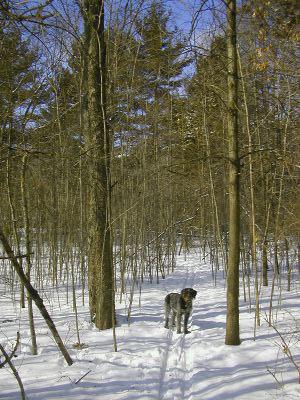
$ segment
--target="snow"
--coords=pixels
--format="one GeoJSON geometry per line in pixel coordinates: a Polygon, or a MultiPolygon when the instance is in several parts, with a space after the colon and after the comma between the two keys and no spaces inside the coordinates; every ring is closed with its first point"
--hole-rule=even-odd
{"type": "MultiPolygon", "coordinates": [[[[47,306],[65,343],[75,363],[69,368],[59,352],[44,322],[36,310],[35,316],[39,354],[35,356],[30,355],[30,336],[27,318],[27,310],[20,310],[14,303],[10,294],[0,285],[1,302],[0,319],[0,342],[8,351],[13,347],[17,330],[21,335],[21,344],[13,361],[23,382],[27,398],[31,400],[55,400],[59,399],[86,400],[233,400],[247,400],[300,399],[300,391],[297,371],[282,350],[281,341],[274,329],[268,326],[264,318],[268,313],[270,288],[262,288],[261,302],[262,312],[262,323],[256,333],[256,340],[253,340],[254,312],[249,313],[249,301],[244,302],[242,287],[240,303],[240,325],[242,342],[240,346],[228,346],[224,345],[226,316],[226,293],[223,272],[219,270],[215,283],[212,277],[211,266],[203,261],[197,251],[178,256],[176,271],[158,284],[144,283],[140,300],[138,292],[135,296],[129,326],[126,317],[125,303],[117,304],[118,325],[116,329],[118,352],[113,351],[112,330],[99,332],[89,321],[88,306],[81,306],[81,295],[78,290],[78,304],[80,336],[86,347],[80,350],[72,347],[77,340],[72,305],[67,303],[64,288],[47,290],[43,295],[47,306]],[[190,323],[190,335],[179,334],[163,327],[163,303],[165,295],[170,292],[178,292],[185,287],[192,287],[198,291],[190,323]]],[[[300,310],[299,281],[295,279],[290,292],[275,287],[274,302],[277,320],[277,327],[287,341],[296,363],[300,364],[299,323],[300,310]]],[[[19,387],[9,368],[6,366],[0,370],[0,400],[14,400],[20,398],[19,387]]]]}

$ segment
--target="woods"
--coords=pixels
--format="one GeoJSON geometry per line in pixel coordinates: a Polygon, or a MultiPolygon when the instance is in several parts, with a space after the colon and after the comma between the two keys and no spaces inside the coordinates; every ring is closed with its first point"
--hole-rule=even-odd
{"type": "MultiPolygon", "coordinates": [[[[82,346],[77,308],[83,306],[89,310],[90,320],[99,331],[113,329],[115,351],[117,347],[116,327],[121,322],[115,307],[124,303],[126,320],[130,325],[135,298],[142,304],[144,284],[160,284],[176,270],[176,258],[197,248],[200,263],[209,263],[213,285],[217,285],[221,271],[227,296],[225,345],[240,345],[240,304],[245,302],[253,316],[253,335],[255,339],[266,315],[269,326],[276,326],[275,298],[299,285],[300,263],[299,157],[300,146],[298,105],[299,91],[297,48],[299,15],[296,1],[174,1],[140,0],[16,1],[4,0],[0,6],[0,182],[1,188],[0,217],[0,268],[1,286],[29,313],[32,354],[39,354],[38,335],[35,328],[34,302],[48,321],[51,317],[40,295],[45,289],[63,290],[76,323],[77,346],[82,346]],[[261,305],[263,286],[270,289],[268,304],[261,305]]],[[[69,365],[73,362],[52,321],[54,338],[69,365]]]]}

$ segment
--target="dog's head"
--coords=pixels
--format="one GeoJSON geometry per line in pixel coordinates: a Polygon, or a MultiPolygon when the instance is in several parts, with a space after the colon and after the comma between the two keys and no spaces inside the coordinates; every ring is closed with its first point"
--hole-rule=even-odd
{"type": "Polygon", "coordinates": [[[182,290],[181,293],[182,298],[186,301],[185,302],[191,301],[196,297],[197,293],[197,291],[191,288],[186,288],[182,290]]]}

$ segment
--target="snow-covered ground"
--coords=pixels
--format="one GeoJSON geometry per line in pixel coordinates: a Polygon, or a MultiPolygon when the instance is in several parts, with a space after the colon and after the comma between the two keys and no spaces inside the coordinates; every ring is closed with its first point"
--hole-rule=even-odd
{"type": "MultiPolygon", "coordinates": [[[[113,352],[113,339],[111,330],[100,332],[89,323],[88,307],[78,304],[80,336],[86,347],[78,351],[71,346],[76,342],[75,325],[71,302],[67,306],[63,288],[54,293],[49,306],[44,300],[74,360],[74,364],[69,368],[58,351],[44,322],[36,310],[36,321],[39,351],[38,357],[30,355],[30,341],[26,310],[20,311],[13,303],[9,294],[0,287],[0,342],[8,350],[13,346],[17,330],[21,335],[21,342],[17,355],[13,360],[23,382],[27,397],[31,400],[55,400],[59,399],[88,400],[234,400],[300,399],[300,388],[297,371],[281,348],[281,341],[274,329],[269,328],[263,317],[268,311],[269,300],[268,289],[262,297],[262,326],[257,330],[256,340],[253,339],[254,313],[249,313],[249,303],[244,303],[241,289],[241,306],[240,325],[242,342],[240,346],[228,346],[224,345],[226,314],[226,294],[221,271],[215,285],[211,277],[211,266],[203,262],[197,253],[178,257],[176,271],[159,284],[144,284],[140,300],[137,294],[133,305],[130,326],[125,317],[124,304],[118,304],[118,326],[116,330],[118,347],[118,352],[113,352]],[[185,287],[192,287],[198,291],[194,306],[189,335],[178,334],[163,327],[163,299],[168,292],[178,292],[185,287]]],[[[299,326],[300,308],[300,283],[293,283],[291,292],[275,289],[274,306],[278,307],[277,318],[278,328],[288,343],[295,360],[300,365],[300,331],[299,326]]],[[[0,370],[0,400],[14,400],[20,398],[18,385],[8,366],[0,370]]]]}

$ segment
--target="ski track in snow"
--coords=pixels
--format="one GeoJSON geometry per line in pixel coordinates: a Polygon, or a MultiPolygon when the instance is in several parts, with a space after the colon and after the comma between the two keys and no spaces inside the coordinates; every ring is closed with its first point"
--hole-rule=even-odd
{"type": "MultiPolygon", "coordinates": [[[[169,329],[166,335],[166,343],[161,362],[161,370],[160,374],[158,400],[177,400],[188,399],[186,391],[187,389],[187,381],[189,377],[189,372],[192,371],[193,363],[192,353],[190,350],[190,345],[192,341],[192,333],[187,336],[183,333],[179,335],[176,332],[176,328],[173,327],[173,330],[169,329]]],[[[184,284],[182,288],[189,287],[193,288],[195,277],[195,272],[196,266],[186,261],[186,275],[184,284]]],[[[192,313],[188,324],[192,324],[192,313]]]]}

